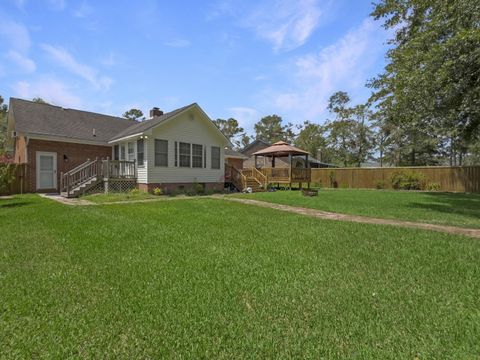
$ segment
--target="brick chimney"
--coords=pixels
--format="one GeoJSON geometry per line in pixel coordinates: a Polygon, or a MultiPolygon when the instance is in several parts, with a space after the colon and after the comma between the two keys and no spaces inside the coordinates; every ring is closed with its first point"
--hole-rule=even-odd
{"type": "Polygon", "coordinates": [[[157,107],[153,107],[150,111],[150,117],[152,118],[154,117],[163,115],[163,111],[162,111],[157,107]]]}

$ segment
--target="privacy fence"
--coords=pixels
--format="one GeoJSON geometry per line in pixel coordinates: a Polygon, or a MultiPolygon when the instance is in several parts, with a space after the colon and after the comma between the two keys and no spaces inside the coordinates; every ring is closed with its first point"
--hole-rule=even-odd
{"type": "Polygon", "coordinates": [[[463,192],[480,192],[480,166],[468,166],[464,167],[406,167],[384,168],[327,168],[311,169],[311,181],[324,187],[355,188],[379,188],[392,189],[392,177],[400,171],[407,172],[420,173],[424,175],[427,183],[432,184],[438,184],[440,191],[463,192]]]}

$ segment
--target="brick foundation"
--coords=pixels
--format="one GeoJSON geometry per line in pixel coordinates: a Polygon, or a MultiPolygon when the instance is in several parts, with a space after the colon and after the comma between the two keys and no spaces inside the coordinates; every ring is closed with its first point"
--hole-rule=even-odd
{"type": "MultiPolygon", "coordinates": [[[[170,193],[176,191],[187,191],[193,187],[193,183],[154,183],[149,184],[139,183],[138,186],[139,189],[146,192],[152,192],[156,188],[160,188],[165,193],[170,193]]],[[[223,191],[224,187],[224,182],[215,182],[211,183],[198,183],[204,185],[205,190],[210,191],[223,191]]]]}

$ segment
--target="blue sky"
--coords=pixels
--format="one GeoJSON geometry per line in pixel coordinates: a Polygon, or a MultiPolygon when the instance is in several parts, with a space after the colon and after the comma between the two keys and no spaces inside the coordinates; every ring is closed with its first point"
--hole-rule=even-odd
{"type": "Polygon", "coordinates": [[[348,91],[355,102],[365,101],[370,92],[364,86],[366,81],[383,70],[387,35],[378,23],[369,18],[371,0],[337,0],[273,0],[257,1],[239,0],[185,1],[140,1],[0,0],[0,93],[5,99],[11,96],[29,99],[39,96],[54,104],[120,116],[126,110],[136,107],[147,113],[151,107],[157,106],[166,111],[197,101],[213,119],[235,117],[250,133],[255,122],[265,115],[276,114],[293,123],[301,123],[305,120],[322,123],[329,117],[325,108],[329,96],[336,90],[348,91]]]}

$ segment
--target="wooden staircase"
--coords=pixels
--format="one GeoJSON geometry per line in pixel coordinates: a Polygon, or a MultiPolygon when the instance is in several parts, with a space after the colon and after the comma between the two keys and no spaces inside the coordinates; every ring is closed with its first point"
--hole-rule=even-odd
{"type": "Polygon", "coordinates": [[[135,161],[121,161],[106,159],[107,160],[97,158],[94,160],[89,160],[66,173],[61,173],[60,182],[60,192],[62,196],[71,198],[80,196],[94,189],[98,192],[103,191],[108,192],[110,180],[124,180],[130,183],[135,182],[135,161]]]}
{"type": "Polygon", "coordinates": [[[238,190],[244,192],[248,190],[246,189],[251,189],[252,192],[258,192],[265,191],[267,187],[267,180],[265,176],[259,171],[255,168],[252,168],[240,170],[233,167],[229,168],[230,174],[230,178],[232,183],[238,190]]]}

